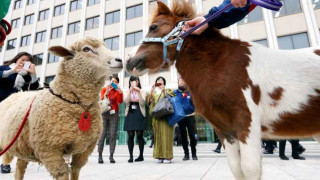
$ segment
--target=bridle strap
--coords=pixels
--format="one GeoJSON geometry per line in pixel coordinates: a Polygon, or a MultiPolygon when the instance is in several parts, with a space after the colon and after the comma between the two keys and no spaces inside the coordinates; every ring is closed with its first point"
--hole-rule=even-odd
{"type": "Polygon", "coordinates": [[[182,26],[184,25],[185,21],[180,21],[171,32],[165,36],[161,38],[162,37],[154,37],[156,38],[150,37],[146,37],[141,40],[140,44],[146,43],[157,42],[162,43],[163,45],[163,59],[164,59],[166,63],[170,63],[170,59],[168,57],[168,46],[175,44],[178,44],[176,50],[179,51],[181,50],[181,47],[183,43],[183,39],[182,39],[179,37],[182,32],[182,26]],[[174,38],[172,39],[170,41],[170,38],[174,38]]]}

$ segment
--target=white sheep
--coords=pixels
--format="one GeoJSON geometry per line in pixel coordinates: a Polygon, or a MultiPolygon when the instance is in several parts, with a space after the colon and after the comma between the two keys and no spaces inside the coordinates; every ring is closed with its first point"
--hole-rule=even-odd
{"type": "Polygon", "coordinates": [[[42,163],[54,178],[60,180],[65,180],[69,179],[69,170],[68,166],[65,162],[63,155],[72,156],[71,171],[71,179],[78,179],[80,170],[86,163],[90,154],[94,149],[102,129],[102,122],[101,111],[98,104],[99,93],[105,81],[107,76],[122,70],[122,64],[121,60],[115,58],[110,50],[107,49],[102,41],[92,38],[86,38],[76,42],[72,45],[70,50],[60,46],[51,47],[49,51],[54,54],[64,58],[60,62],[57,74],[53,81],[50,84],[53,94],[47,89],[36,92],[21,92],[12,95],[0,103],[1,124],[0,129],[0,152],[11,141],[17,131],[32,100],[35,98],[27,121],[22,131],[20,136],[10,150],[3,155],[3,164],[9,164],[15,155],[18,158],[16,166],[15,179],[23,179],[25,171],[28,161],[32,161],[42,163]],[[88,109],[91,117],[91,128],[87,131],[81,131],[78,126],[79,120],[85,110],[83,109],[88,109]]]}

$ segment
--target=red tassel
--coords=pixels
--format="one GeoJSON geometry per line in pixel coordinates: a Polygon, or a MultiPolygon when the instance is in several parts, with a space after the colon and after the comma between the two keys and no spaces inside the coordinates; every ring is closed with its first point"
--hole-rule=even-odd
{"type": "Polygon", "coordinates": [[[91,117],[89,112],[83,112],[80,119],[78,126],[81,131],[86,131],[90,130],[91,126],[91,117]]]}

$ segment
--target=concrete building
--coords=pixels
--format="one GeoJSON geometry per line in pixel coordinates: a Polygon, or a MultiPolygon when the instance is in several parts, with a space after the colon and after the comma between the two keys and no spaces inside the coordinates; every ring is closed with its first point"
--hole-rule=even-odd
{"type": "MultiPolygon", "coordinates": [[[[1,49],[0,58],[0,64],[10,60],[19,52],[25,51],[31,53],[34,57],[37,74],[42,85],[45,82],[49,82],[54,78],[58,64],[59,58],[47,52],[48,47],[55,45],[59,45],[66,46],[80,38],[88,36],[103,38],[109,48],[113,50],[117,53],[124,59],[134,46],[138,45],[141,38],[147,33],[148,27],[148,20],[149,15],[157,3],[153,0],[75,0],[71,1],[61,0],[14,0],[5,19],[12,23],[13,29],[12,33],[8,36],[4,45],[1,49]]],[[[236,24],[222,30],[224,34],[232,38],[238,38],[248,41],[255,41],[271,48],[294,49],[312,46],[320,46],[320,0],[283,0],[284,5],[279,12],[273,12],[269,10],[258,7],[243,20],[236,24]]],[[[146,75],[141,78],[141,82],[144,89],[149,90],[154,82],[156,77],[160,75],[166,78],[168,88],[177,88],[177,70],[172,66],[169,71],[163,71],[154,75],[146,75]]],[[[206,14],[211,7],[219,5],[223,0],[191,0],[199,14],[206,14]]],[[[197,121],[198,135],[200,140],[207,141],[212,141],[212,128],[201,118],[197,121]]],[[[125,89],[128,87],[128,75],[123,71],[119,74],[121,86],[125,89]]],[[[170,5],[173,0],[161,0],[170,5]]]]}

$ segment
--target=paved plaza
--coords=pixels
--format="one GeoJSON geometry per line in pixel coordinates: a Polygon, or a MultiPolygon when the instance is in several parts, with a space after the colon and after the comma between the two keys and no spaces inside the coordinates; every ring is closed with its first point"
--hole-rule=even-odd
{"type": "MultiPolygon", "coordinates": [[[[234,179],[228,166],[226,155],[224,151],[220,154],[215,153],[211,150],[218,144],[199,144],[197,147],[199,161],[190,160],[182,162],[183,154],[182,146],[174,147],[174,158],[172,164],[158,164],[156,160],[152,158],[152,149],[145,145],[145,161],[137,163],[128,164],[128,151],[126,145],[117,146],[115,156],[116,164],[110,164],[108,160],[108,146],[105,147],[104,159],[106,163],[102,164],[97,164],[98,155],[96,151],[91,155],[87,164],[82,170],[80,176],[80,180],[111,180],[116,179],[133,180],[154,180],[158,179],[169,180],[178,180],[182,179],[191,180],[203,179],[218,180],[230,180],[234,179]]],[[[263,180],[320,180],[320,145],[315,142],[303,141],[300,143],[307,149],[303,155],[307,159],[303,161],[299,160],[293,160],[290,155],[291,153],[291,144],[287,142],[286,155],[291,159],[288,161],[280,160],[278,156],[278,150],[272,155],[263,155],[263,180]]],[[[34,163],[30,163],[26,171],[25,180],[51,180],[53,179],[42,165],[34,163]]],[[[14,173],[7,174],[0,174],[0,180],[12,180],[14,173]]],[[[135,146],[134,152],[136,158],[138,153],[138,146],[135,146]]],[[[13,163],[11,168],[15,169],[15,163],[13,163]]]]}

